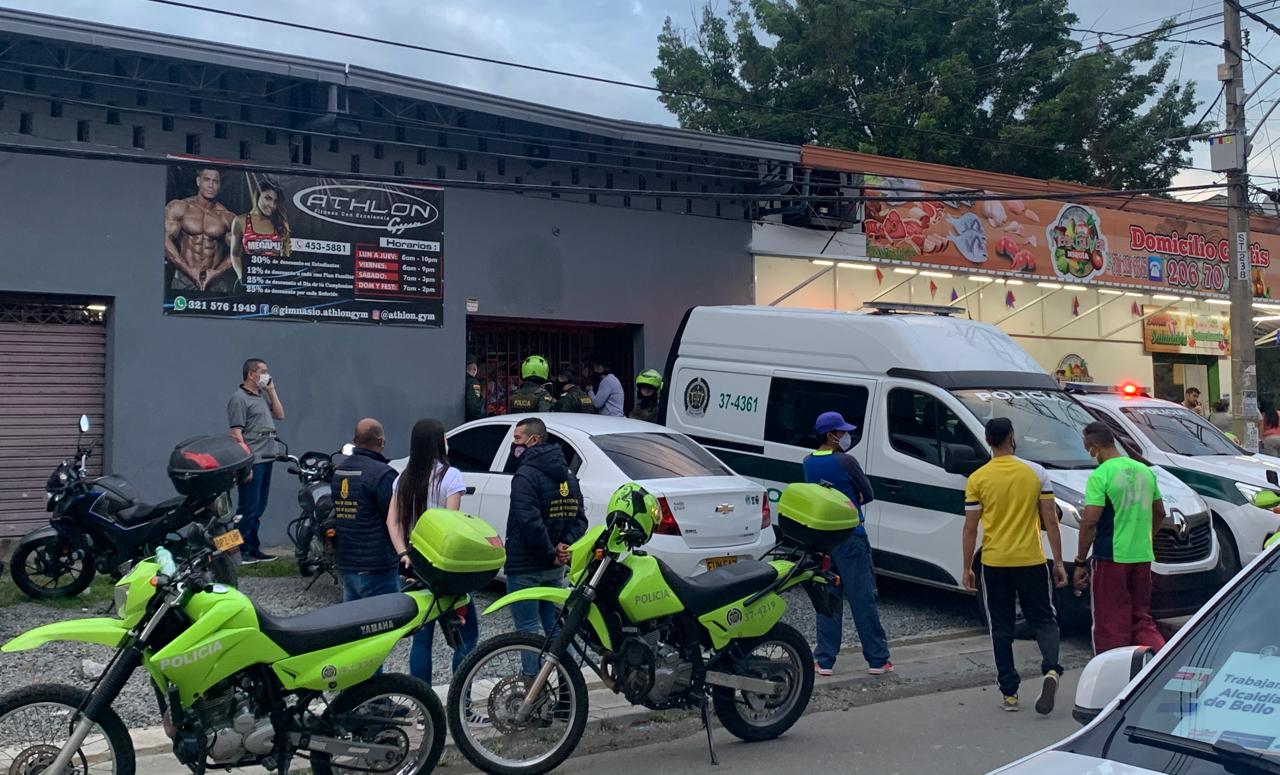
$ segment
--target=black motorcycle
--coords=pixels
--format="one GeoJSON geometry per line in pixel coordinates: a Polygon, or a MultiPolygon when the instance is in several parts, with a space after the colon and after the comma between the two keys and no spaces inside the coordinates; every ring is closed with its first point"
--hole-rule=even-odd
{"type": "MultiPolygon", "coordinates": [[[[86,464],[97,442],[88,445],[78,444],[75,456],[60,463],[46,483],[45,507],[51,514],[49,524],[30,532],[21,539],[11,559],[11,574],[16,586],[29,597],[43,599],[71,597],[85,590],[100,571],[117,581],[137,559],[150,556],[161,543],[197,549],[217,544],[222,536],[235,531],[229,492],[213,495],[179,496],[154,504],[144,502],[132,484],[117,476],[88,477],[86,464]],[[212,532],[189,529],[194,521],[214,524],[212,532]]],[[[234,586],[238,579],[235,556],[220,556],[211,571],[219,582],[234,586]]],[[[80,417],[81,438],[89,429],[88,418],[80,417]]]]}
{"type": "Polygon", "coordinates": [[[310,451],[299,457],[290,456],[286,450],[279,459],[291,463],[288,472],[299,479],[300,487],[298,495],[300,514],[288,524],[287,533],[293,545],[300,574],[305,577],[314,577],[313,581],[326,573],[337,579],[336,564],[336,542],[335,511],[331,487],[335,457],[323,452],[310,451]]]}

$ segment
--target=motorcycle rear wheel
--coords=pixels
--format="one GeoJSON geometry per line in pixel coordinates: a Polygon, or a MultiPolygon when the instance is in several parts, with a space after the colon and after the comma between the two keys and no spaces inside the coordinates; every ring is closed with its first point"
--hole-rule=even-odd
{"type": "Polygon", "coordinates": [[[40,541],[19,546],[11,560],[11,575],[17,588],[28,596],[37,599],[50,599],[72,597],[87,589],[97,573],[92,554],[88,550],[81,551],[78,559],[73,558],[76,549],[60,536],[51,536],[40,541]]]}
{"type": "Polygon", "coordinates": [[[439,699],[430,685],[407,674],[384,673],[341,692],[329,706],[325,716],[335,724],[334,736],[344,739],[400,747],[402,756],[397,762],[349,761],[350,757],[337,757],[321,752],[311,752],[310,757],[312,771],[317,775],[354,772],[405,775],[424,775],[432,771],[442,755],[445,743],[445,715],[439,699]]]}
{"type": "MultiPolygon", "coordinates": [[[[0,772],[41,772],[49,766],[69,737],[73,727],[71,722],[87,699],[89,693],[82,689],[56,684],[35,684],[13,691],[0,698],[0,772]]],[[[115,712],[109,708],[72,758],[71,766],[74,771],[86,775],[134,775],[136,767],[135,753],[128,730],[115,712]]]]}
{"type": "Polygon", "coordinates": [[[734,672],[744,676],[769,680],[782,684],[782,691],[772,697],[725,687],[716,687],[713,692],[713,702],[716,715],[725,729],[738,738],[748,742],[771,740],[785,733],[803,715],[811,696],[814,683],[814,662],[812,652],[805,638],[789,625],[778,623],[764,636],[735,644],[741,651],[743,669],[734,672]]]}

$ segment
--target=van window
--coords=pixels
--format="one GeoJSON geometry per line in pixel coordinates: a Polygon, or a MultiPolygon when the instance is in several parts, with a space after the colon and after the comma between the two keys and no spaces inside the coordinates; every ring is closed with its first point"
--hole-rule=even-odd
{"type": "Polygon", "coordinates": [[[985,456],[985,452],[967,426],[938,398],[918,391],[896,387],[888,393],[888,428],[890,444],[896,451],[942,468],[950,446],[966,447],[979,456],[985,456]]]}
{"type": "Polygon", "coordinates": [[[855,446],[860,442],[869,394],[864,386],[780,378],[774,378],[771,385],[766,415],[764,436],[766,441],[813,449],[821,442],[814,430],[814,423],[820,414],[830,411],[836,411],[857,428],[851,435],[855,446]]]}

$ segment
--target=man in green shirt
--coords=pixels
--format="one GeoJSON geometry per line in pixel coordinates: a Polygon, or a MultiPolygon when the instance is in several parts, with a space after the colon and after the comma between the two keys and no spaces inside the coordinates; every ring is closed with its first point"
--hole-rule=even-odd
{"type": "Polygon", "coordinates": [[[1092,586],[1093,651],[1100,653],[1117,647],[1142,645],[1158,651],[1165,642],[1150,613],[1152,586],[1151,564],[1154,560],[1154,538],[1165,518],[1165,509],[1154,472],[1149,467],[1126,456],[1117,449],[1114,434],[1105,423],[1095,422],[1086,427],[1083,433],[1085,449],[1100,463],[1088,480],[1077,555],[1075,559],[1075,585],[1079,589],[1092,586]],[[1087,558],[1091,549],[1092,553],[1091,570],[1087,558]]]}

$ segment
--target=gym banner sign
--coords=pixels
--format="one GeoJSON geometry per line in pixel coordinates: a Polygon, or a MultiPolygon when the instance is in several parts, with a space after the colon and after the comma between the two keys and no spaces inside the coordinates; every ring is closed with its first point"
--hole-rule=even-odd
{"type": "Polygon", "coordinates": [[[164,219],[165,314],[249,319],[283,319],[440,327],[443,322],[443,190],[433,187],[265,173],[196,162],[170,165],[164,219]]]}
{"type": "MultiPolygon", "coordinates": [[[[955,190],[946,201],[910,201],[934,193],[947,193],[948,186],[903,178],[868,176],[863,221],[867,257],[903,262],[982,271],[1073,284],[1125,285],[1159,291],[1226,294],[1233,252],[1224,226],[1090,206],[1076,202],[1028,199],[982,200],[974,189],[955,190]]],[[[1255,298],[1273,298],[1274,286],[1280,284],[1280,250],[1280,236],[1254,233],[1248,246],[1255,298]]]]}

